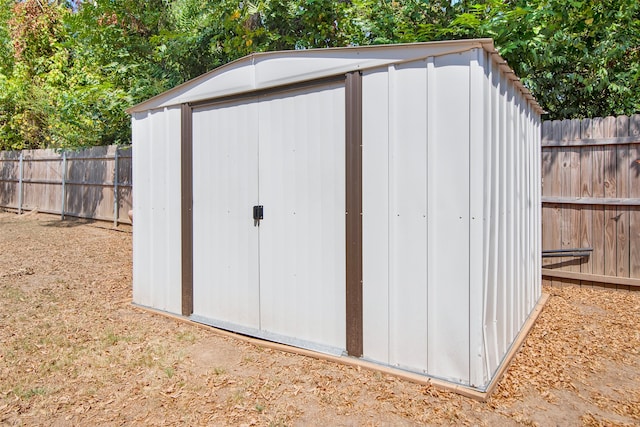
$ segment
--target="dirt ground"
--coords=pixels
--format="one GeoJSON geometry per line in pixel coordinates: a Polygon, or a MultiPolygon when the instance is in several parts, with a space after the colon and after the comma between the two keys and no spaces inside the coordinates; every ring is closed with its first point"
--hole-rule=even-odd
{"type": "Polygon", "coordinates": [[[535,326],[488,403],[481,403],[427,386],[418,385],[383,374],[265,348],[218,334],[214,331],[143,311],[131,305],[131,230],[112,230],[108,223],[67,220],[48,215],[18,215],[0,212],[0,425],[364,425],[411,425],[434,424],[477,425],[640,425],[640,293],[593,288],[545,288],[552,295],[535,326]]]}

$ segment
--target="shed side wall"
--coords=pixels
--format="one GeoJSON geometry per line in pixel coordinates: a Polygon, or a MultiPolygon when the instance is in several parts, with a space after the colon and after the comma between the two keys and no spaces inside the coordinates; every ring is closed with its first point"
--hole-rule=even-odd
{"type": "Polygon", "coordinates": [[[412,62],[366,73],[363,78],[363,179],[364,338],[365,358],[469,385],[469,64],[472,54],[468,52],[412,62]]]}
{"type": "Polygon", "coordinates": [[[512,77],[501,71],[490,54],[478,49],[467,53],[450,55],[369,71],[363,74],[363,251],[364,358],[480,388],[488,385],[540,296],[539,259],[539,117],[513,83],[512,77]]]}
{"type": "Polygon", "coordinates": [[[134,114],[132,128],[132,139],[134,147],[133,166],[134,195],[133,260],[133,303],[154,308],[176,314],[181,314],[181,285],[180,182],[180,132],[181,114],[180,107],[175,107],[134,114]]]}
{"type": "Polygon", "coordinates": [[[512,82],[513,75],[505,74],[488,54],[484,53],[485,86],[488,90],[484,111],[485,122],[484,182],[483,233],[484,237],[483,262],[484,291],[483,296],[483,320],[484,359],[486,365],[483,370],[488,382],[499,366],[541,295],[540,278],[540,153],[540,117],[522,96],[512,82]]]}

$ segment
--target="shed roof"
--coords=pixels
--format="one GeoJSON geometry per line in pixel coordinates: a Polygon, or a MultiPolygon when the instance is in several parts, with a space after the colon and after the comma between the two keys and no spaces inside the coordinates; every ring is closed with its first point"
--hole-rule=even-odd
{"type": "Polygon", "coordinates": [[[493,59],[510,78],[535,110],[540,114],[544,112],[532,95],[498,53],[491,38],[479,39],[457,40],[388,45],[380,45],[283,51],[254,53],[224,65],[132,107],[126,111],[131,114],[159,108],[235,95],[334,76],[357,70],[364,70],[387,65],[414,61],[431,57],[467,51],[476,48],[481,48],[491,54],[493,59]]]}

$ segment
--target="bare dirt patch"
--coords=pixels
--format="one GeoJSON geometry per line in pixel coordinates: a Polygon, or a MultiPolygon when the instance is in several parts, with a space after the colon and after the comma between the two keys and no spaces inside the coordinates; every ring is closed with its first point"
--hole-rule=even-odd
{"type": "Polygon", "coordinates": [[[53,216],[0,213],[0,425],[410,425],[425,424],[488,425],[640,425],[640,293],[586,288],[548,288],[551,298],[489,403],[482,403],[378,373],[274,350],[219,335],[214,331],[146,312],[131,306],[131,233],[109,229],[109,224],[75,220],[61,221],[53,216]]]}

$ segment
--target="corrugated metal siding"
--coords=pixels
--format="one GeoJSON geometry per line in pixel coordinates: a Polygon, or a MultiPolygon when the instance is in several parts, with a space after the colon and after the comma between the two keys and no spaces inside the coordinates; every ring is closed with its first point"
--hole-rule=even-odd
{"type": "Polygon", "coordinates": [[[134,147],[133,166],[134,195],[133,260],[133,300],[136,304],[152,307],[174,313],[180,313],[181,308],[180,229],[180,107],[156,110],[144,113],[136,113],[133,118],[132,138],[134,147]]]}
{"type": "Polygon", "coordinates": [[[485,51],[478,49],[466,53],[447,55],[366,72],[363,79],[363,178],[364,346],[365,358],[481,388],[487,384],[540,296],[539,275],[538,213],[539,203],[538,179],[539,159],[537,152],[539,118],[504,74],[499,71],[485,51]]]}

